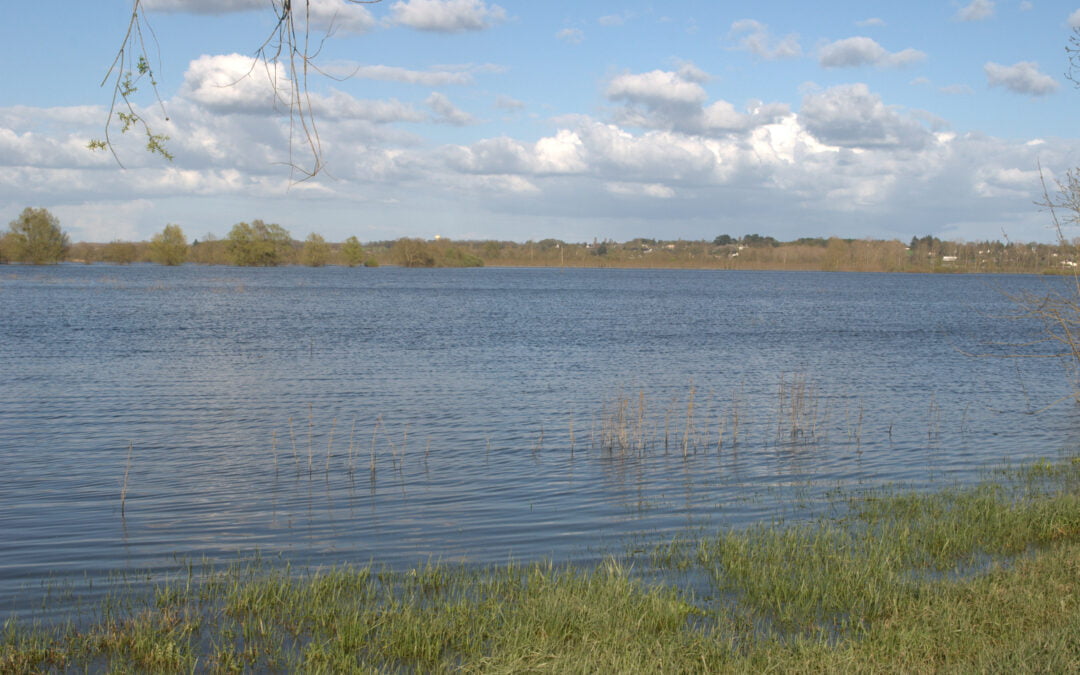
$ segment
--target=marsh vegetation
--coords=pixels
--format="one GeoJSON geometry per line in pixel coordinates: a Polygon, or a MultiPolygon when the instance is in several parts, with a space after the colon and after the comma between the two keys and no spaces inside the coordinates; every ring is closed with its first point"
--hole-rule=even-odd
{"type": "Polygon", "coordinates": [[[3,625],[1,668],[6,672],[76,669],[179,671],[296,670],[319,672],[366,672],[374,670],[509,672],[548,670],[559,672],[936,671],[942,669],[1068,672],[1080,666],[1080,458],[1065,458],[996,473],[982,484],[919,493],[896,488],[834,493],[831,515],[803,524],[775,522],[707,534],[690,531],[643,551],[616,553],[589,567],[542,562],[475,567],[433,561],[405,570],[347,566],[301,570],[271,566],[256,558],[223,568],[196,563],[150,589],[122,587],[99,605],[54,626],[14,617],[3,625]]]}

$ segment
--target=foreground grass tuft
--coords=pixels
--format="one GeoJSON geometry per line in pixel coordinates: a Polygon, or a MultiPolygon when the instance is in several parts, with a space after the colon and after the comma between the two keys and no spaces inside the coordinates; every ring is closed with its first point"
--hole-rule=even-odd
{"type": "Polygon", "coordinates": [[[433,563],[402,572],[345,567],[304,573],[246,563],[108,603],[92,618],[76,617],[62,626],[31,625],[9,619],[0,636],[0,673],[77,669],[168,672],[252,670],[330,672],[412,671],[519,672],[739,672],[763,670],[809,672],[986,670],[1080,672],[1080,462],[1054,465],[1042,463],[993,483],[926,494],[880,491],[851,497],[843,518],[796,525],[765,525],[696,538],[685,536],[657,548],[647,565],[704,580],[695,593],[672,585],[644,583],[628,561],[610,559],[588,570],[547,564],[507,565],[485,570],[433,563]]]}

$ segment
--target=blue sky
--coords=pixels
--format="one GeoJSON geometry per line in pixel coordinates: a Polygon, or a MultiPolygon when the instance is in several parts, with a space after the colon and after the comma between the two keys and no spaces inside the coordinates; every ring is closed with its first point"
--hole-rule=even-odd
{"type": "Polygon", "coordinates": [[[328,172],[296,184],[283,161],[307,161],[303,144],[289,143],[289,117],[272,105],[266,67],[252,68],[254,53],[274,23],[269,0],[141,0],[155,37],[148,46],[168,122],[145,87],[136,97],[139,112],[169,138],[172,163],[145,153],[136,137],[121,137],[115,146],[125,168],[84,146],[103,132],[112,90],[99,86],[121,42],[133,4],[125,0],[60,2],[13,3],[0,34],[0,214],[12,219],[26,206],[47,206],[76,241],[145,240],[169,223],[179,223],[190,238],[225,234],[234,223],[258,218],[280,223],[299,239],[315,231],[336,242],[354,234],[364,241],[409,236],[525,240],[555,237],[571,241],[644,237],[697,239],[757,232],[786,240],[808,235],[902,239],[929,234],[950,239],[1054,240],[1048,216],[1032,204],[1041,197],[1038,166],[1051,181],[1080,163],[1080,91],[1066,78],[1066,44],[1080,22],[1080,3],[1029,1],[763,3],[594,1],[387,0],[362,6],[339,0],[312,0],[312,39],[320,39],[332,16],[336,25],[315,64],[345,80],[313,76],[309,85],[328,172]]]}

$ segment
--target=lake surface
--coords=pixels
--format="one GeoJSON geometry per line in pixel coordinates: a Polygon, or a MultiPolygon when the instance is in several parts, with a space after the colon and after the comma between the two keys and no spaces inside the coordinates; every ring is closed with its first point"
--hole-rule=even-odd
{"type": "Polygon", "coordinates": [[[1071,391],[1061,364],[1051,359],[974,358],[964,352],[1008,351],[1039,333],[1031,323],[1000,318],[1015,309],[1002,292],[1045,292],[1063,280],[1042,277],[753,272],[517,269],[415,270],[64,265],[53,267],[0,266],[0,617],[28,609],[41,584],[72,587],[71,602],[112,570],[146,570],[157,576],[174,573],[185,559],[225,561],[256,552],[301,564],[374,563],[402,566],[433,559],[490,563],[541,558],[584,562],[693,527],[739,526],[762,519],[809,516],[828,491],[898,483],[916,485],[975,480],[985,467],[1049,456],[1075,444],[1080,429],[1071,403],[1030,414],[1071,391]]]}

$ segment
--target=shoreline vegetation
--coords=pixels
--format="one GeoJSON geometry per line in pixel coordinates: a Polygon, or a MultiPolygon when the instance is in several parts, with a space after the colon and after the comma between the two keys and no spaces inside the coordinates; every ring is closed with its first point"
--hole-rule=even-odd
{"type": "Polygon", "coordinates": [[[776,522],[710,533],[694,531],[584,567],[547,562],[478,568],[433,562],[402,571],[346,566],[303,571],[273,567],[257,557],[224,567],[194,565],[155,586],[120,588],[101,603],[63,621],[46,624],[19,618],[7,619],[0,634],[0,672],[20,673],[74,670],[126,671],[483,672],[913,672],[958,671],[1074,672],[1080,668],[1080,456],[997,470],[982,483],[919,493],[892,487],[836,495],[833,509],[813,522],[776,522]]]}
{"type": "Polygon", "coordinates": [[[833,271],[883,272],[1074,274],[1080,270],[1080,239],[1060,240],[1055,244],[990,241],[968,242],[944,241],[933,236],[913,237],[907,244],[898,240],[853,239],[805,237],[785,242],[755,233],[736,237],[723,233],[711,241],[637,238],[621,243],[609,240],[577,243],[554,239],[527,242],[409,238],[361,243],[354,235],[341,242],[329,242],[316,232],[297,242],[283,226],[257,221],[237,223],[223,239],[209,234],[189,242],[179,225],[169,224],[149,241],[70,242],[55,217],[45,209],[27,208],[0,238],[0,263],[24,262],[42,265],[63,262],[128,264],[133,263],[228,265],[263,267],[287,265],[326,266],[478,267],[482,266],[515,267],[833,271]]]}
{"type": "MultiPolygon", "coordinates": [[[[757,241],[752,234],[723,244],[705,241],[638,239],[622,242],[571,243],[552,239],[522,242],[406,238],[360,244],[321,242],[324,250],[312,255],[309,241],[287,241],[274,261],[262,264],[239,261],[229,253],[229,239],[204,238],[190,243],[184,261],[206,265],[276,266],[281,265],[372,267],[391,265],[410,267],[508,267],[821,271],[956,273],[1074,274],[1080,255],[1079,246],[1071,244],[1004,244],[998,241],[967,243],[942,241],[928,236],[905,244],[897,240],[805,239],[789,242],[757,241]]],[[[71,246],[66,260],[83,263],[113,263],[156,262],[147,242],[79,243],[71,246]]]]}

